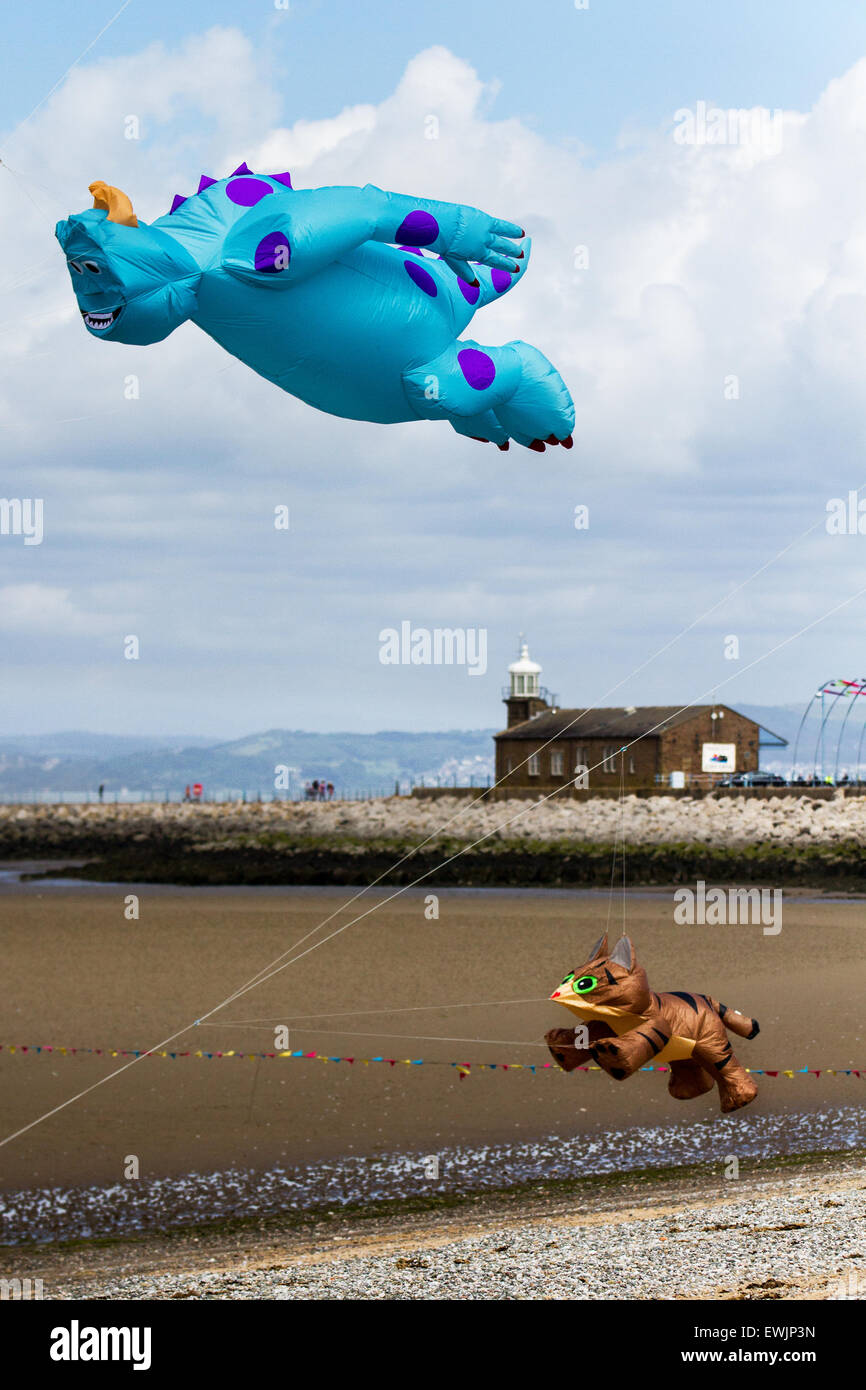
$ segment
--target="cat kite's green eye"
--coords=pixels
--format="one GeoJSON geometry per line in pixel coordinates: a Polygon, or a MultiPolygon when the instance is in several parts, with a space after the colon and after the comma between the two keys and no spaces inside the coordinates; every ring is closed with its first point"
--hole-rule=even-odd
{"type": "Polygon", "coordinates": [[[570,972],[561,982],[561,987],[569,983],[574,977],[574,972],[570,972]]]}
{"type": "Polygon", "coordinates": [[[598,981],[596,977],[591,975],[585,975],[575,980],[574,986],[574,990],[579,993],[591,992],[597,985],[598,981]]]}

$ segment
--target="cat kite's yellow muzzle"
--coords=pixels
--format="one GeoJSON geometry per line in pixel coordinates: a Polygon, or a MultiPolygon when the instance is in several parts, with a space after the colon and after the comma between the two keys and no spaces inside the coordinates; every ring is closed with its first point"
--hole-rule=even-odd
{"type": "Polygon", "coordinates": [[[89,191],[94,197],[94,208],[106,210],[107,220],[134,228],[138,227],[138,221],[129,198],[123,191],[98,179],[89,185],[89,191]]]}

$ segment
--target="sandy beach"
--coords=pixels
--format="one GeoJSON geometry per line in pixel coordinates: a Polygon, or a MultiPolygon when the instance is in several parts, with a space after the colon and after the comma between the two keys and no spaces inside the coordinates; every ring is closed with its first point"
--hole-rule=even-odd
{"type": "Polygon", "coordinates": [[[174,1050],[273,1051],[275,1026],[287,1026],[290,1047],[355,1061],[145,1059],[0,1149],[6,1242],[116,1236],[236,1219],[424,1196],[453,1198],[526,1184],[709,1163],[719,1183],[727,1155],[746,1161],[795,1153],[849,1150],[863,1143],[863,1080],[852,1076],[761,1077],[758,1101],[733,1116],[721,1117],[715,1092],[685,1105],[668,1096],[665,1076],[642,1072],[620,1086],[601,1074],[527,1069],[550,1058],[541,1040],[546,1029],[562,1021],[548,994],[580,958],[611,912],[615,929],[624,921],[654,987],[708,991],[760,1018],[762,1034],[735,1047],[746,1066],[774,1069],[864,1067],[862,1021],[864,904],[803,893],[786,896],[782,931],[772,937],[758,926],[688,927],[674,924],[672,891],[635,892],[622,899],[591,891],[443,890],[436,921],[425,916],[425,893],[411,889],[388,903],[376,892],[345,908],[349,894],[332,890],[139,888],[139,920],[123,916],[129,886],[7,881],[0,891],[0,927],[7,982],[0,1011],[0,1061],[5,1135],[28,1124],[124,1064],[121,1057],[9,1052],[9,1047],[150,1048],[181,1028],[174,1050]],[[302,950],[345,925],[347,929],[197,1027],[188,1026],[310,932],[302,950]],[[461,1080],[451,1061],[499,1063],[461,1080]],[[125,1178],[130,1156],[138,1161],[138,1179],[125,1178]],[[396,1065],[362,1063],[383,1054],[396,1065]]]}

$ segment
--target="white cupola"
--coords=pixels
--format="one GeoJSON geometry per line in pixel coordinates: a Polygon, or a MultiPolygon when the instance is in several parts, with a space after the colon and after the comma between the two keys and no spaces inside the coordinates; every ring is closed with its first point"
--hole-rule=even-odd
{"type": "Polygon", "coordinates": [[[539,664],[530,659],[527,642],[521,642],[519,658],[509,665],[510,691],[510,696],[539,696],[539,679],[542,669],[539,664]]]}

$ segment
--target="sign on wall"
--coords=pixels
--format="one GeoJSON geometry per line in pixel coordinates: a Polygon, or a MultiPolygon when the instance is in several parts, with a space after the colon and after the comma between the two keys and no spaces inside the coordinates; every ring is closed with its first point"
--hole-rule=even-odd
{"type": "Polygon", "coordinates": [[[702,771],[714,773],[731,773],[736,771],[736,745],[729,743],[703,743],[702,748],[702,771]]]}

